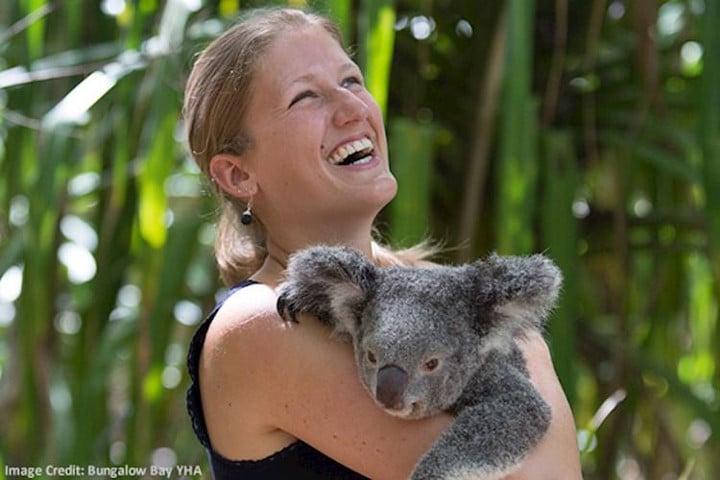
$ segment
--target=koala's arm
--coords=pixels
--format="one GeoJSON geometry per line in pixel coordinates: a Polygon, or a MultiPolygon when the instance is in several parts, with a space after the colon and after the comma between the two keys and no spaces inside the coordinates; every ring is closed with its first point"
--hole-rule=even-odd
{"type": "Polygon", "coordinates": [[[520,352],[505,354],[495,351],[490,354],[484,363],[480,373],[473,379],[458,411],[456,420],[419,462],[412,475],[411,480],[449,480],[467,478],[476,478],[486,480],[498,480],[516,471],[533,447],[538,443],[549,427],[551,418],[550,408],[531,384],[523,367],[518,368],[516,356],[520,352]]]}
{"type": "Polygon", "coordinates": [[[336,332],[354,334],[358,314],[357,310],[361,306],[372,286],[375,272],[375,268],[360,252],[344,247],[317,246],[300,251],[291,257],[286,272],[286,279],[278,288],[277,311],[287,321],[297,321],[297,315],[301,313],[310,313],[322,322],[335,328],[336,332]]]}

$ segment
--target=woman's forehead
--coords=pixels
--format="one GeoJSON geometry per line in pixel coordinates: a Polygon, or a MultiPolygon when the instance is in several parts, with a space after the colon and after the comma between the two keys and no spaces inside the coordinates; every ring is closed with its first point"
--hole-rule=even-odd
{"type": "Polygon", "coordinates": [[[297,81],[306,80],[327,68],[334,69],[339,73],[343,70],[357,68],[342,47],[332,35],[320,26],[313,25],[286,31],[278,36],[263,57],[259,66],[258,76],[265,77],[267,81],[271,79],[281,88],[286,88],[297,81]]]}

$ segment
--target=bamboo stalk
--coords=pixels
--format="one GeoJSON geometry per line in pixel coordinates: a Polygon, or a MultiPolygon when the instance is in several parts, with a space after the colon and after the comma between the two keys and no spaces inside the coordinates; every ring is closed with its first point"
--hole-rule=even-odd
{"type": "Polygon", "coordinates": [[[503,88],[500,130],[500,151],[497,170],[497,186],[498,190],[496,224],[497,250],[501,253],[528,253],[534,248],[532,225],[535,204],[534,199],[538,167],[536,154],[537,140],[537,103],[531,96],[531,81],[532,23],[534,4],[533,0],[509,0],[506,61],[503,88]]]}
{"type": "Polygon", "coordinates": [[[366,86],[380,107],[382,112],[386,113],[389,79],[395,37],[394,26],[396,16],[394,0],[363,0],[359,21],[359,44],[361,48],[359,53],[360,65],[364,73],[366,86]]]}
{"type": "MultiPolygon", "coordinates": [[[[701,122],[699,132],[703,163],[703,181],[705,200],[705,216],[707,224],[710,248],[709,257],[714,273],[715,303],[720,305],[720,89],[720,66],[717,61],[720,56],[720,32],[717,27],[720,17],[720,0],[706,0],[704,16],[702,20],[703,52],[704,59],[700,93],[698,97],[701,122]]],[[[716,308],[716,312],[713,321],[715,330],[713,340],[715,371],[713,382],[716,392],[720,387],[720,309],[716,308]]],[[[709,440],[716,451],[720,443],[716,434],[709,440]]],[[[714,471],[720,471],[720,458],[716,455],[713,460],[714,471]]]]}
{"type": "Polygon", "coordinates": [[[434,152],[434,126],[430,124],[422,124],[406,119],[398,118],[392,122],[390,132],[390,148],[392,159],[392,170],[398,181],[398,193],[390,205],[390,228],[393,244],[408,247],[416,244],[428,237],[430,228],[432,188],[432,171],[434,152]]]}
{"type": "Polygon", "coordinates": [[[555,260],[563,274],[563,288],[558,307],[552,316],[549,324],[550,344],[557,373],[571,406],[575,406],[577,402],[577,383],[578,373],[576,361],[577,356],[576,347],[578,300],[579,295],[578,260],[577,256],[578,240],[577,222],[572,213],[572,205],[574,201],[579,178],[571,132],[545,131],[541,137],[543,156],[543,167],[541,177],[543,188],[541,220],[542,230],[542,243],[548,255],[555,260]]]}
{"type": "Polygon", "coordinates": [[[469,165],[464,189],[459,230],[459,238],[462,246],[458,251],[460,260],[467,261],[474,255],[473,246],[475,242],[476,229],[486,189],[486,180],[490,164],[490,149],[497,124],[497,113],[502,82],[504,56],[506,47],[507,25],[506,10],[503,9],[496,26],[485,70],[485,76],[479,90],[473,138],[474,138],[469,155],[469,165]]]}

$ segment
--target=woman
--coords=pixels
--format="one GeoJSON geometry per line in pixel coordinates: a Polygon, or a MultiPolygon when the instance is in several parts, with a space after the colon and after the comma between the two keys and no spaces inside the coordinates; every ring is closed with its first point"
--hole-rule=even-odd
{"type": "MultiPolygon", "coordinates": [[[[396,194],[396,182],[389,170],[386,139],[381,112],[364,85],[361,71],[345,52],[337,27],[325,18],[291,9],[262,10],[225,32],[204,51],[195,64],[185,92],[185,115],[191,152],[219,194],[223,207],[216,246],[217,259],[224,281],[236,286],[198,331],[190,347],[189,366],[193,383],[188,393],[188,404],[196,432],[208,451],[216,478],[334,478],[406,479],[414,464],[452,420],[448,414],[411,422],[393,418],[376,406],[360,385],[350,346],[330,337],[328,330],[310,318],[288,327],[276,314],[276,289],[290,253],[316,243],[352,245],[380,264],[401,263],[411,264],[423,261],[421,249],[395,253],[374,243],[371,236],[375,216],[396,194]]],[[[513,478],[573,479],[580,476],[572,415],[553,370],[546,345],[538,335],[522,343],[534,383],[553,409],[553,422],[548,433],[513,478]]]]}

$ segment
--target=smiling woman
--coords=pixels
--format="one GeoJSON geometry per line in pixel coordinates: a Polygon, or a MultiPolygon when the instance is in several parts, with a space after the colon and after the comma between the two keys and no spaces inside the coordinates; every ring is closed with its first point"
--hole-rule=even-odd
{"type": "MultiPolygon", "coordinates": [[[[223,207],[216,245],[217,262],[231,292],[200,326],[191,343],[187,362],[192,382],[187,401],[195,432],[209,452],[215,478],[390,479],[407,478],[416,463],[453,419],[447,413],[409,422],[385,414],[365,392],[359,380],[351,346],[332,337],[327,327],[312,319],[288,327],[276,313],[276,288],[282,280],[289,255],[316,243],[351,246],[379,265],[427,263],[423,247],[399,252],[377,244],[372,237],[374,219],[395,194],[398,187],[389,167],[387,142],[381,109],[365,87],[362,72],[345,51],[337,27],[326,18],[294,9],[258,10],[223,34],[199,56],[186,87],[184,110],[191,152],[218,194],[223,207]]],[[[547,473],[548,477],[576,478],[580,474],[572,418],[554,373],[544,341],[537,335],[523,346],[533,377],[555,413],[549,433],[528,462],[529,471],[547,473]]],[[[530,478],[526,472],[516,478],[530,478]]]]}
{"type": "Polygon", "coordinates": [[[342,218],[369,229],[377,214],[394,196],[397,186],[389,170],[382,115],[375,101],[363,85],[362,74],[338,43],[324,28],[308,25],[281,34],[265,51],[262,61],[253,75],[253,92],[241,127],[246,125],[245,134],[251,146],[241,157],[226,153],[212,156],[209,167],[211,175],[227,196],[245,200],[252,198],[253,212],[265,228],[268,254],[279,259],[304,246],[327,241],[336,229],[333,218],[342,218]],[[361,164],[344,162],[349,150],[363,142],[371,154],[369,160],[361,164]]]}

